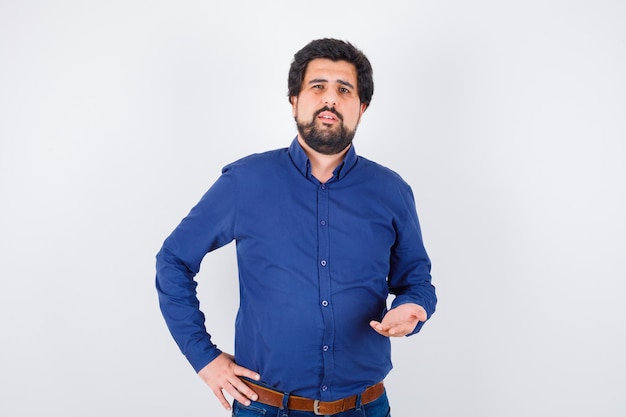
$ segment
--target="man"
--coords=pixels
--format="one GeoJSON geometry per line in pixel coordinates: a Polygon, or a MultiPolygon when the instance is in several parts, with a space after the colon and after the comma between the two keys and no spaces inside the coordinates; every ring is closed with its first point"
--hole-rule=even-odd
{"type": "Polygon", "coordinates": [[[310,43],[294,55],[288,78],[289,99],[298,132],[290,147],[248,156],[224,167],[220,177],[170,235],[157,255],[157,289],[164,318],[180,349],[226,409],[231,409],[224,392],[233,397],[234,415],[245,409],[248,415],[279,415],[389,416],[389,407],[382,381],[391,369],[389,337],[415,334],[435,311],[436,297],[430,274],[430,261],[424,248],[412,191],[399,174],[357,155],[351,141],[373,94],[372,67],[364,54],[350,43],[334,39],[319,39],[310,43]],[[210,341],[196,295],[194,278],[205,254],[235,240],[239,272],[240,304],[236,320],[235,357],[223,352],[210,341]],[[390,310],[386,307],[388,293],[395,294],[390,310]]]}

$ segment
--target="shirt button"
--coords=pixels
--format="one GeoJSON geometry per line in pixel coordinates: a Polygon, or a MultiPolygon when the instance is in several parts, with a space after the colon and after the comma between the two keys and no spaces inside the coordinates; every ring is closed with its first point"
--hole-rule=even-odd
{"type": "Polygon", "coordinates": [[[323,266],[326,266],[327,262],[324,260],[323,260],[319,263],[323,266]]]}
{"type": "Polygon", "coordinates": [[[327,304],[329,304],[327,300],[323,300],[321,303],[321,305],[325,307],[329,305],[327,304]]]}
{"type": "Polygon", "coordinates": [[[321,387],[322,391],[327,391],[328,389],[329,388],[325,385],[321,387]]]}
{"type": "Polygon", "coordinates": [[[323,351],[325,352],[329,350],[329,346],[328,345],[324,345],[323,347],[323,351]]]}
{"type": "Polygon", "coordinates": [[[326,185],[324,184],[322,184],[321,187],[322,190],[325,190],[326,189],[326,185]]]}
{"type": "Polygon", "coordinates": [[[323,227],[324,226],[326,225],[326,221],[325,220],[321,220],[320,223],[323,227]]]}

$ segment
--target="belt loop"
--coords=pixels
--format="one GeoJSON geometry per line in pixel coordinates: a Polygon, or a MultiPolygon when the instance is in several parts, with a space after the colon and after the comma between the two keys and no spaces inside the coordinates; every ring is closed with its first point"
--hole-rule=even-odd
{"type": "Polygon", "coordinates": [[[357,395],[355,407],[358,411],[362,405],[362,393],[360,393],[357,395]]]}
{"type": "Polygon", "coordinates": [[[278,417],[287,417],[289,416],[289,412],[288,403],[290,395],[289,393],[284,393],[283,396],[282,404],[280,408],[278,413],[278,417]]]}

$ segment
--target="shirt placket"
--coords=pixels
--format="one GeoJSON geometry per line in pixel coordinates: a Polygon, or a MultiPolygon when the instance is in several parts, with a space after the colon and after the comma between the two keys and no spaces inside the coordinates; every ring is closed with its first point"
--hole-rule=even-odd
{"type": "Polygon", "coordinates": [[[329,206],[329,188],[327,184],[320,184],[318,191],[318,205],[317,209],[318,217],[318,266],[319,288],[319,301],[324,324],[324,328],[323,337],[321,342],[320,349],[323,360],[323,373],[320,388],[320,399],[327,401],[332,397],[332,381],[334,369],[334,352],[333,345],[335,328],[331,295],[330,260],[329,206]]]}

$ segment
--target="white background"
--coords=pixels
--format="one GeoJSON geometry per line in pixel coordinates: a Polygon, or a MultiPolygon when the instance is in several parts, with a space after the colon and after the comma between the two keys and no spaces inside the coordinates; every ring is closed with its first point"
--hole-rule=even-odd
{"type": "MultiPolygon", "coordinates": [[[[368,54],[374,68],[376,93],[355,138],[356,152],[397,170],[413,187],[440,301],[437,312],[417,337],[393,340],[394,369],[387,381],[394,417],[429,416],[521,417],[526,416],[626,416],[626,269],[624,265],[626,193],[626,4],[622,1],[340,1],[336,2],[188,1],[0,1],[0,383],[0,416],[228,416],[174,345],[159,312],[154,284],[154,257],[164,239],[219,175],[222,166],[249,153],[287,146],[296,133],[286,95],[286,76],[293,54],[312,39],[329,36],[349,40],[368,54]]],[[[237,295],[234,247],[230,245],[206,257],[199,278],[201,302],[216,343],[230,352],[237,295]]]]}

